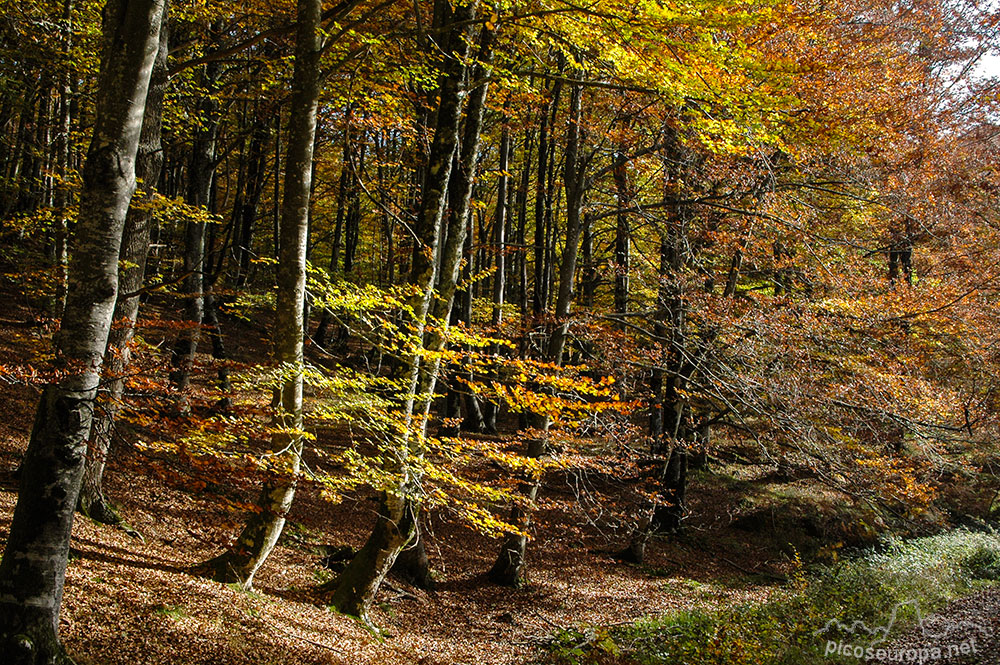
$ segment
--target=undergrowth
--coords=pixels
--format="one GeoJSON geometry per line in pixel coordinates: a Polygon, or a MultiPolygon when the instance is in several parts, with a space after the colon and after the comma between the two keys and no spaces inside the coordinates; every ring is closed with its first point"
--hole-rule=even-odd
{"type": "Polygon", "coordinates": [[[823,654],[828,640],[837,640],[835,620],[845,625],[862,620],[869,628],[889,626],[889,640],[917,621],[917,612],[927,615],[950,600],[1000,580],[1000,533],[959,530],[909,541],[890,540],[854,558],[806,571],[798,561],[788,585],[766,602],[722,608],[701,607],[657,617],[651,617],[623,627],[584,627],[559,630],[549,644],[549,662],[586,664],[638,663],[647,665],[803,665],[864,662],[856,659],[823,654]]]}

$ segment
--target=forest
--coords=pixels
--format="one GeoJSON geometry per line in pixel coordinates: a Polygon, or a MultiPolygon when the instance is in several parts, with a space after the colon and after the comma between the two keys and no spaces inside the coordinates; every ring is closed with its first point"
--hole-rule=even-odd
{"type": "Polygon", "coordinates": [[[0,521],[0,663],[13,665],[240,664],[798,664],[877,662],[1000,663],[1000,586],[1000,338],[1000,6],[968,0],[0,0],[0,521]]]}

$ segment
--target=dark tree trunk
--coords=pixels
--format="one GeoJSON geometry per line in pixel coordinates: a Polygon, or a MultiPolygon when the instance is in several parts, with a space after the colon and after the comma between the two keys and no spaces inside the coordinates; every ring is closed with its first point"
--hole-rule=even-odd
{"type": "MultiPolygon", "coordinates": [[[[519,527],[523,533],[510,533],[503,539],[498,557],[487,574],[488,579],[497,584],[516,588],[528,583],[526,558],[527,548],[527,533],[531,526],[531,509],[515,504],[510,513],[510,523],[519,527]]],[[[526,502],[531,503],[536,500],[540,487],[540,478],[530,478],[521,484],[520,490],[526,502]]],[[[535,459],[541,457],[544,451],[544,442],[540,439],[533,439],[528,442],[526,456],[535,459]]]]}
{"type": "Polygon", "coordinates": [[[666,533],[673,533],[679,531],[685,511],[688,464],[689,453],[679,445],[671,451],[668,461],[663,470],[660,480],[665,501],[655,510],[653,519],[655,530],[666,533]]]}
{"type": "Polygon", "coordinates": [[[231,406],[231,398],[229,394],[232,388],[229,374],[228,359],[225,347],[223,331],[219,319],[218,312],[219,304],[213,291],[214,285],[218,275],[212,278],[212,284],[206,289],[204,303],[205,307],[204,318],[204,325],[212,346],[212,357],[217,365],[217,387],[221,395],[213,408],[217,411],[227,411],[231,406]]]}
{"type": "MultiPolygon", "coordinates": [[[[184,319],[188,327],[181,331],[172,350],[170,379],[173,387],[181,393],[180,406],[182,412],[189,410],[185,393],[188,389],[204,317],[204,300],[206,267],[206,223],[201,220],[187,220],[185,230],[185,248],[183,258],[185,300],[184,319]]],[[[214,96],[220,70],[217,62],[211,62],[205,66],[202,78],[203,96],[198,105],[202,120],[194,139],[188,177],[187,203],[196,208],[209,209],[216,161],[216,147],[219,124],[219,104],[214,96]]],[[[217,21],[209,30],[212,43],[216,44],[221,26],[217,21]]]]}
{"type": "Polygon", "coordinates": [[[690,441],[688,406],[682,395],[687,380],[695,368],[690,361],[687,336],[686,306],[682,291],[681,272],[687,262],[687,220],[690,210],[682,201],[682,193],[676,189],[685,159],[684,152],[676,136],[666,156],[668,168],[664,193],[664,203],[669,216],[660,232],[660,285],[657,296],[657,309],[654,322],[654,331],[659,339],[670,340],[670,353],[666,356],[667,368],[657,367],[653,370],[650,383],[651,400],[650,433],[654,448],[653,452],[663,456],[665,460],[658,476],[661,502],[654,506],[648,520],[638,526],[622,558],[641,564],[647,541],[654,532],[674,532],[680,529],[685,510],[688,458],[686,447],[690,441]]]}
{"type": "Polygon", "coordinates": [[[556,105],[551,102],[540,110],[538,161],[535,186],[534,232],[533,239],[534,261],[534,291],[532,303],[534,316],[540,316],[546,308],[548,289],[545,258],[546,242],[545,235],[546,221],[551,204],[547,191],[548,164],[551,152],[549,136],[549,108],[556,105]]]}
{"type": "MultiPolygon", "coordinates": [[[[670,533],[679,530],[683,514],[687,474],[687,454],[686,447],[690,442],[688,403],[683,393],[694,369],[690,359],[692,352],[687,327],[687,304],[684,298],[681,273],[687,262],[687,239],[688,207],[679,202],[680,193],[671,190],[666,195],[672,214],[661,236],[661,287],[658,298],[660,311],[658,329],[670,342],[669,365],[661,378],[663,389],[661,413],[663,430],[654,444],[658,453],[668,457],[660,476],[663,503],[655,509],[651,529],[670,533]]],[[[683,154],[678,146],[677,153],[679,157],[683,154]]]]}
{"type": "Polygon", "coordinates": [[[626,210],[631,202],[631,194],[629,188],[626,169],[626,161],[621,158],[625,152],[623,147],[616,157],[616,162],[613,169],[613,176],[616,189],[617,203],[615,249],[614,309],[616,313],[625,314],[628,310],[631,231],[626,210]]]}
{"type": "MultiPolygon", "coordinates": [[[[331,248],[331,256],[329,274],[331,278],[337,278],[342,244],[347,184],[350,167],[350,136],[349,128],[345,129],[344,146],[340,176],[338,182],[336,216],[331,248]]],[[[329,309],[324,308],[318,325],[312,340],[323,349],[328,343],[328,333],[333,317],[329,309]]],[[[350,117],[348,108],[348,122],[350,117]]]]}
{"type": "MultiPolygon", "coordinates": [[[[55,193],[56,223],[53,250],[53,262],[57,269],[54,313],[56,317],[61,316],[65,304],[68,279],[67,269],[68,263],[68,233],[70,194],[66,181],[58,183],[55,193]]],[[[62,74],[59,91],[59,109],[60,119],[57,137],[54,148],[60,177],[65,180],[69,175],[71,168],[70,158],[71,154],[72,105],[71,101],[72,89],[69,70],[62,74]]],[[[72,32],[73,0],[64,0],[63,21],[63,52],[68,57],[72,48],[72,32]]]]}
{"type": "MultiPolygon", "coordinates": [[[[500,173],[497,190],[497,202],[494,217],[494,242],[495,270],[492,287],[493,310],[490,325],[498,329],[502,321],[502,315],[505,298],[507,277],[506,273],[507,259],[506,254],[508,207],[508,173],[511,149],[511,144],[509,128],[505,124],[501,134],[499,167],[500,173]]],[[[497,430],[498,404],[492,400],[483,403],[483,416],[486,431],[495,434],[497,430]]],[[[499,356],[501,350],[499,346],[494,345],[491,349],[494,356],[499,356]]],[[[493,377],[495,381],[499,377],[493,377]]]]}
{"type": "Polygon", "coordinates": [[[412,541],[399,553],[391,570],[393,574],[422,589],[431,590],[435,588],[435,581],[431,572],[429,559],[426,548],[426,540],[423,529],[416,528],[412,541]]]}
{"type": "MultiPolygon", "coordinates": [[[[448,185],[449,213],[447,226],[444,230],[444,242],[440,245],[439,270],[437,277],[437,298],[432,310],[436,326],[425,336],[424,348],[437,353],[445,348],[447,327],[452,317],[463,247],[468,258],[471,239],[469,232],[472,191],[478,159],[481,132],[488,87],[486,67],[492,62],[493,31],[486,28],[481,35],[477,66],[472,74],[473,81],[477,83],[469,93],[466,111],[464,132],[453,159],[453,169],[448,185]]],[[[421,369],[422,376],[417,390],[424,394],[432,394],[440,367],[438,360],[421,369]]],[[[420,556],[425,547],[418,533],[416,543],[409,545],[410,566],[428,564],[426,555],[420,556]]],[[[466,393],[465,397],[467,416],[478,417],[477,425],[482,428],[482,416],[474,396],[466,393]]],[[[413,577],[419,579],[430,579],[429,569],[411,572],[413,577]]],[[[423,406],[424,428],[430,415],[431,401],[427,400],[423,406]]],[[[468,314],[471,319],[471,301],[468,314]]],[[[469,270],[468,260],[464,266],[469,270]]]]}
{"type": "MultiPolygon", "coordinates": [[[[469,388],[459,390],[463,407],[463,417],[461,423],[461,430],[466,432],[477,433],[487,432],[487,424],[483,410],[477,397],[469,388]]],[[[467,325],[471,324],[472,316],[472,292],[468,285],[462,293],[458,315],[458,319],[467,325]]],[[[466,284],[471,284],[472,268],[472,256],[473,246],[471,229],[467,229],[465,236],[465,252],[466,260],[463,278],[466,284]]],[[[474,379],[472,372],[467,368],[463,368],[459,373],[465,381],[467,385],[472,383],[474,379]]]]}
{"type": "Polygon", "coordinates": [[[584,218],[584,224],[582,245],[583,261],[582,290],[582,302],[585,307],[593,309],[597,283],[597,271],[594,258],[593,233],[593,214],[587,213],[584,218]]]}
{"type": "Polygon", "coordinates": [[[119,252],[126,214],[135,188],[135,162],[150,74],[158,46],[163,4],[158,0],[110,0],[105,10],[103,50],[94,132],[84,168],[76,247],[69,266],[70,280],[61,328],[57,340],[58,353],[68,372],[44,389],[21,470],[20,491],[0,569],[0,641],[6,662],[15,665],[69,663],[58,639],[59,616],[74,512],[79,492],[100,372],[116,302],[119,252]]]}
{"type": "Polygon", "coordinates": [[[346,198],[347,197],[346,213],[344,223],[344,248],[343,271],[345,275],[349,275],[353,272],[360,232],[361,209],[361,188],[359,172],[363,167],[366,152],[365,146],[361,145],[353,159],[348,174],[346,198]]]}
{"type": "MultiPolygon", "coordinates": [[[[566,191],[567,207],[566,239],[560,269],[560,280],[555,312],[555,324],[546,353],[546,359],[556,364],[561,363],[570,324],[569,318],[574,297],[574,281],[581,238],[583,200],[588,186],[585,177],[588,161],[581,153],[581,144],[584,138],[582,124],[582,86],[574,85],[571,92],[569,125],[564,170],[564,186],[566,191]]],[[[500,553],[489,574],[490,579],[505,585],[520,585],[526,580],[526,554],[527,538],[520,534],[510,534],[503,542],[500,553]]],[[[530,524],[530,512],[515,505],[510,518],[525,534],[530,524]]],[[[529,505],[536,499],[541,478],[537,478],[521,486],[529,505]]],[[[540,457],[544,450],[544,440],[531,439],[526,452],[529,457],[540,457]]],[[[544,434],[552,424],[547,417],[535,417],[533,425],[544,434]]]]}
{"type": "Polygon", "coordinates": [[[888,276],[891,283],[896,283],[902,275],[903,281],[909,286],[912,285],[912,262],[913,248],[912,231],[907,223],[907,228],[902,231],[895,231],[892,235],[888,252],[889,266],[888,276]]]}
{"type": "Polygon", "coordinates": [[[530,133],[526,133],[527,147],[524,154],[521,177],[517,193],[517,210],[518,214],[517,233],[517,270],[517,288],[519,311],[522,319],[527,318],[528,310],[527,238],[526,232],[528,191],[530,184],[532,155],[534,144],[530,133]]]}
{"type": "Polygon", "coordinates": [[[234,219],[236,223],[236,234],[235,253],[237,268],[235,283],[237,287],[244,287],[250,277],[251,261],[254,255],[253,246],[254,230],[262,195],[267,178],[267,146],[269,142],[270,127],[261,116],[260,105],[258,103],[255,126],[249,145],[246,170],[245,186],[237,195],[237,203],[234,207],[234,219]]]}

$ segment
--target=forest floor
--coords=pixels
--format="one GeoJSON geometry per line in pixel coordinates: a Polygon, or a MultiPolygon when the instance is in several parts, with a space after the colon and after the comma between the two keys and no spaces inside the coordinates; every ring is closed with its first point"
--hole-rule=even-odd
{"type": "MultiPolygon", "coordinates": [[[[616,480],[591,470],[567,469],[547,475],[529,549],[530,585],[516,590],[491,585],[483,576],[497,553],[497,542],[444,514],[431,515],[428,532],[429,553],[438,582],[435,592],[425,592],[392,578],[381,592],[371,618],[379,633],[324,606],[315,590],[332,575],[320,563],[322,545],[361,545],[374,520],[374,502],[364,493],[334,504],[324,499],[316,483],[303,482],[283,537],[257,577],[252,593],[190,575],[187,568],[216,554],[236,535],[243,516],[237,506],[256,495],[257,478],[235,476],[192,484],[207,472],[194,458],[145,450],[127,443],[118,447],[108,469],[105,488],[136,535],[80,517],[75,522],[60,629],[67,649],[80,665],[346,663],[504,664],[543,661],[546,641],[561,628],[614,625],[706,603],[728,604],[765,599],[788,570],[795,550],[844,537],[843,497],[803,479],[781,476],[769,465],[742,463],[695,474],[690,492],[691,513],[682,536],[652,540],[644,566],[620,563],[610,554],[624,546],[626,531],[603,517],[602,497],[614,495],[616,480]]],[[[0,433],[0,543],[4,543],[16,499],[14,471],[27,444],[38,390],[30,385],[5,386],[0,433]]],[[[0,356],[4,364],[29,366],[47,341],[33,311],[12,293],[0,315],[0,356]]],[[[229,325],[227,343],[236,358],[267,352],[265,332],[248,326],[229,325]]]]}

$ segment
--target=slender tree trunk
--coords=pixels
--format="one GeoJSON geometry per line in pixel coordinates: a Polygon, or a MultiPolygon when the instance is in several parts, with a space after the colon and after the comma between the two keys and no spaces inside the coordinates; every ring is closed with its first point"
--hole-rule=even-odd
{"type": "MultiPolygon", "coordinates": [[[[497,190],[497,203],[494,216],[494,243],[495,269],[492,287],[493,310],[490,324],[497,329],[501,323],[506,291],[506,275],[507,259],[506,255],[508,206],[508,174],[511,146],[509,127],[505,124],[501,134],[499,167],[500,173],[497,190]]],[[[497,433],[498,403],[486,400],[482,406],[486,432],[497,433]]],[[[498,356],[502,350],[496,345],[491,349],[494,356],[498,356]]]]}
{"type": "MultiPolygon", "coordinates": [[[[631,203],[631,194],[629,190],[625,161],[617,160],[613,172],[616,189],[617,201],[615,248],[615,266],[614,309],[616,313],[623,314],[628,311],[631,230],[629,225],[628,216],[625,210],[631,203]]],[[[625,148],[621,148],[619,154],[623,154],[625,148]]]]}
{"type": "Polygon", "coordinates": [[[526,132],[526,139],[527,146],[524,152],[521,177],[517,195],[517,210],[518,214],[517,233],[517,289],[519,310],[522,320],[526,319],[528,314],[528,307],[527,240],[526,231],[528,191],[530,184],[532,155],[534,144],[532,135],[526,132]]]}
{"type": "MultiPolygon", "coordinates": [[[[466,258],[463,278],[467,286],[462,292],[457,319],[470,326],[472,319],[472,305],[473,297],[471,288],[473,243],[473,235],[471,231],[471,221],[468,221],[465,236],[465,253],[466,258]]],[[[477,397],[470,389],[459,390],[464,412],[460,427],[463,432],[482,433],[487,430],[487,425],[483,410],[477,397]]],[[[459,373],[468,384],[472,383],[474,379],[471,369],[463,368],[459,373]]]]}
{"type": "MultiPolygon", "coordinates": [[[[208,272],[206,262],[206,223],[201,220],[189,220],[186,224],[184,256],[183,260],[185,300],[184,319],[188,326],[178,336],[171,355],[171,383],[181,394],[180,408],[183,413],[188,410],[186,394],[189,386],[204,316],[205,277],[208,272]]],[[[211,62],[205,66],[202,78],[203,96],[198,105],[200,113],[204,116],[195,136],[189,170],[187,201],[192,207],[209,209],[216,159],[216,147],[219,124],[219,103],[213,98],[219,74],[218,62],[211,62]]],[[[217,21],[210,29],[211,41],[216,43],[221,26],[217,21]]]]}
{"type": "MultiPolygon", "coordinates": [[[[331,256],[329,274],[332,279],[336,277],[340,263],[347,183],[350,166],[349,130],[345,128],[344,148],[340,175],[338,184],[336,216],[331,248],[331,256]]],[[[332,314],[329,309],[324,308],[320,321],[314,334],[313,341],[322,348],[327,347],[328,330],[332,320],[332,314]]]]}
{"type": "MultiPolygon", "coordinates": [[[[537,498],[541,482],[541,478],[530,478],[520,485],[520,490],[530,507],[525,507],[515,504],[511,510],[510,523],[522,529],[522,533],[510,533],[503,539],[499,554],[487,576],[494,583],[511,587],[519,587],[527,583],[527,573],[526,556],[528,539],[526,534],[531,525],[531,511],[530,506],[537,498]]],[[[536,459],[541,457],[544,452],[544,441],[539,438],[529,440],[526,452],[527,457],[536,459]]]]}
{"type": "Polygon", "coordinates": [[[347,204],[344,228],[344,248],[343,271],[346,276],[353,273],[360,233],[361,209],[361,189],[359,172],[363,169],[366,152],[363,142],[355,156],[355,160],[349,172],[347,195],[347,204]]]}
{"type": "Polygon", "coordinates": [[[218,314],[219,310],[219,304],[213,291],[218,274],[213,277],[205,293],[205,301],[204,324],[212,345],[212,357],[217,365],[217,387],[222,395],[214,406],[214,410],[223,412],[228,410],[232,403],[229,394],[232,388],[230,379],[223,333],[218,314]]]}
{"type": "Polygon", "coordinates": [[[160,30],[159,47],[151,76],[136,160],[136,175],[141,184],[142,205],[131,205],[126,218],[121,244],[118,291],[113,324],[108,339],[104,373],[108,383],[108,395],[95,418],[87,456],[78,506],[80,512],[101,523],[117,524],[121,519],[103,493],[103,475],[115,428],[115,422],[125,386],[125,375],[130,363],[130,349],[140,305],[139,291],[144,282],[152,219],[152,209],[148,204],[152,201],[163,160],[161,137],[163,98],[167,81],[167,28],[165,24],[160,30]]]}
{"type": "Polygon", "coordinates": [[[249,279],[253,250],[253,233],[262,195],[267,178],[266,165],[266,150],[269,139],[270,126],[258,115],[255,128],[249,144],[246,183],[244,190],[238,193],[239,199],[236,235],[235,253],[237,266],[236,287],[244,287],[249,279]]]}
{"type": "MultiPolygon", "coordinates": [[[[379,587],[402,549],[412,539],[416,525],[416,489],[419,479],[409,467],[409,459],[421,446],[430,401],[425,396],[433,392],[437,367],[424,365],[418,348],[406,361],[410,388],[404,408],[408,434],[396,451],[397,461],[390,464],[399,475],[397,485],[382,492],[378,520],[367,542],[330,588],[330,604],[341,612],[364,618],[379,587]]],[[[448,18],[449,29],[443,33],[448,41],[443,50],[447,55],[441,66],[437,123],[429,156],[415,235],[417,240],[410,280],[419,289],[409,304],[416,323],[413,344],[422,348],[426,321],[430,310],[438,269],[445,275],[454,275],[438,265],[440,241],[454,154],[458,145],[460,120],[470,27],[476,16],[477,0],[466,3],[458,3],[448,18]]],[[[437,2],[435,8],[445,12],[452,11],[448,2],[437,2]]],[[[443,283],[454,292],[454,284],[443,283]]]]}
{"type": "Polygon", "coordinates": [[[263,488],[256,507],[232,549],[198,567],[199,572],[208,572],[217,581],[241,584],[242,588],[251,589],[254,576],[269,555],[280,536],[293,500],[301,462],[302,444],[303,354],[307,235],[318,100],[320,87],[319,64],[323,41],[320,25],[322,6],[321,0],[299,0],[297,7],[297,28],[284,190],[280,230],[280,257],[278,271],[277,313],[274,337],[276,357],[285,369],[282,385],[275,389],[275,433],[272,437],[275,468],[263,488]]]}
{"type": "Polygon", "coordinates": [[[908,286],[912,286],[913,231],[908,221],[904,229],[894,229],[891,234],[890,245],[888,251],[889,266],[888,277],[891,283],[895,284],[902,274],[903,279],[908,286]]]}
{"type": "Polygon", "coordinates": [[[126,215],[135,186],[135,161],[150,75],[158,45],[163,6],[159,0],[110,0],[105,11],[102,63],[93,136],[84,169],[77,246],[70,263],[70,281],[57,347],[67,373],[44,389],[21,470],[20,491],[0,569],[0,640],[5,662],[17,665],[69,663],[58,639],[59,616],[75,506],[77,502],[101,367],[116,302],[119,250],[126,215]]]}
{"type": "Polygon", "coordinates": [[[582,234],[583,269],[582,280],[582,302],[587,309],[593,308],[597,282],[597,271],[594,258],[593,231],[593,216],[591,212],[584,215],[584,226],[582,234]]]}
{"type": "MultiPolygon", "coordinates": [[[[54,243],[54,262],[57,268],[55,307],[55,316],[61,316],[65,304],[68,279],[67,269],[68,263],[68,231],[70,195],[69,183],[65,181],[70,172],[72,115],[70,71],[65,71],[60,82],[59,106],[60,120],[55,148],[58,164],[59,177],[64,181],[57,183],[55,192],[56,224],[54,243]]],[[[72,28],[73,0],[64,0],[63,21],[63,51],[68,57],[72,48],[72,28]]]]}
{"type": "Polygon", "coordinates": [[[679,530],[685,509],[688,457],[684,441],[689,438],[687,406],[682,396],[686,376],[693,372],[693,365],[687,360],[686,307],[682,293],[681,272],[687,260],[686,243],[688,206],[682,203],[683,195],[677,189],[676,182],[683,181],[684,152],[677,138],[666,156],[668,164],[663,200],[670,215],[660,232],[660,285],[657,296],[657,310],[654,321],[654,332],[659,339],[669,339],[670,349],[667,368],[654,368],[650,382],[651,402],[650,433],[654,448],[653,452],[666,457],[658,477],[662,503],[652,507],[650,517],[637,526],[621,558],[642,564],[647,540],[656,532],[673,532],[679,530]]]}
{"type": "Polygon", "coordinates": [[[551,206],[547,194],[546,181],[550,156],[548,119],[549,115],[549,107],[555,105],[551,102],[540,110],[538,162],[535,185],[534,232],[533,239],[534,261],[534,291],[532,303],[534,316],[539,316],[544,312],[547,300],[547,290],[545,263],[545,247],[546,210],[551,206]]]}
{"type": "MultiPolygon", "coordinates": [[[[449,221],[446,247],[442,257],[442,278],[439,282],[439,294],[434,314],[444,327],[450,321],[463,253],[465,257],[466,283],[470,274],[472,257],[471,202],[479,151],[480,138],[488,88],[486,67],[492,63],[494,32],[486,28],[481,35],[478,64],[472,74],[473,81],[478,82],[469,95],[464,132],[457,160],[458,168],[450,186],[451,214],[449,221]]],[[[466,411],[461,427],[467,431],[482,432],[486,428],[478,398],[467,390],[463,396],[466,411]]],[[[471,291],[468,287],[463,294],[461,320],[471,324],[471,291]]],[[[445,342],[444,329],[440,334],[430,337],[428,348],[433,351],[443,350],[445,342]]],[[[436,361],[432,370],[436,374],[440,365],[436,361]]],[[[466,379],[472,381],[471,372],[466,371],[466,379]]]]}
{"type": "MultiPolygon", "coordinates": [[[[565,245],[560,268],[560,280],[555,312],[555,327],[549,341],[546,356],[547,360],[556,364],[561,363],[570,323],[569,317],[574,296],[574,280],[582,230],[582,208],[587,186],[585,176],[587,161],[580,153],[582,139],[582,86],[574,85],[571,92],[569,125],[564,170],[564,184],[567,200],[567,217],[565,245]]],[[[526,553],[527,539],[524,535],[530,526],[530,512],[516,505],[511,512],[511,523],[518,526],[522,533],[509,534],[502,544],[500,553],[488,575],[496,583],[517,587],[526,581],[526,553]]],[[[533,426],[540,431],[543,438],[529,440],[526,453],[529,457],[538,458],[544,453],[544,437],[552,423],[547,417],[535,416],[533,426]]],[[[541,479],[540,477],[521,485],[529,505],[536,499],[541,479]]]]}

